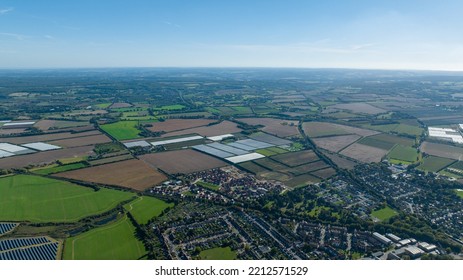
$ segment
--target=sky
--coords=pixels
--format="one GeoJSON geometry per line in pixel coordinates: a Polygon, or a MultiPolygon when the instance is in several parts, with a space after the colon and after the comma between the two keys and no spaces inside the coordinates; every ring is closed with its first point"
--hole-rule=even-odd
{"type": "Polygon", "coordinates": [[[70,68],[93,67],[275,67],[444,70],[463,70],[463,1],[393,0],[301,0],[119,0],[20,0],[8,1],[0,0],[0,68],[70,68]]]}

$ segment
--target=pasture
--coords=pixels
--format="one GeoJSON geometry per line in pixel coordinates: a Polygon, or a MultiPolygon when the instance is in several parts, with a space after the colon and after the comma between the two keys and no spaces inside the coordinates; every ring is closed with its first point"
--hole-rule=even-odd
{"type": "Polygon", "coordinates": [[[69,260],[136,260],[142,258],[147,252],[142,242],[135,237],[135,228],[127,217],[125,216],[121,219],[108,225],[88,231],[84,233],[67,239],[65,243],[64,254],[64,259],[69,260]]]}
{"type": "Polygon", "coordinates": [[[456,161],[451,159],[438,157],[434,156],[429,156],[424,158],[423,157],[423,161],[417,168],[424,171],[433,172],[437,172],[445,168],[451,164],[456,161]]]}
{"type": "Polygon", "coordinates": [[[166,209],[174,206],[174,203],[166,203],[165,201],[152,197],[146,196],[142,196],[137,199],[125,205],[124,208],[131,213],[134,218],[138,224],[145,224],[151,219],[158,216],[166,209]]]}
{"type": "Polygon", "coordinates": [[[127,140],[141,137],[138,135],[141,131],[136,127],[138,123],[138,121],[120,121],[118,122],[102,125],[99,127],[114,138],[120,141],[123,140],[127,140]]]}
{"type": "Polygon", "coordinates": [[[85,217],[102,213],[110,210],[122,202],[133,198],[133,194],[125,192],[101,188],[98,192],[90,188],[80,186],[63,181],[36,176],[24,175],[18,175],[0,178],[0,220],[13,221],[52,222],[68,222],[77,221],[85,217]]]}
{"type": "Polygon", "coordinates": [[[79,163],[75,163],[64,165],[56,165],[44,168],[43,168],[32,170],[33,173],[41,175],[47,175],[62,172],[78,169],[87,167],[87,165],[81,162],[77,162],[79,163]]]}
{"type": "Polygon", "coordinates": [[[400,145],[396,145],[387,155],[389,159],[396,160],[402,162],[406,163],[405,164],[417,162],[419,155],[418,151],[414,148],[400,145]]]}
{"type": "Polygon", "coordinates": [[[387,206],[383,208],[372,212],[371,215],[373,217],[381,221],[386,221],[395,216],[399,214],[394,210],[388,206],[387,206]]]}

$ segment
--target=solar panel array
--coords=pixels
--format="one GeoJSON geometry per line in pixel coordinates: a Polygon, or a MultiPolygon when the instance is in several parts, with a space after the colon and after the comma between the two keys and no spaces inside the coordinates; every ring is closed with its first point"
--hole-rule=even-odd
{"type": "Polygon", "coordinates": [[[21,238],[4,240],[0,240],[0,260],[55,260],[57,256],[58,248],[58,242],[51,241],[45,237],[32,237],[30,238],[21,238]]]}
{"type": "Polygon", "coordinates": [[[12,230],[17,226],[19,225],[16,223],[0,223],[0,236],[12,230]]]}
{"type": "Polygon", "coordinates": [[[214,156],[221,158],[231,157],[235,155],[224,151],[213,148],[207,145],[196,145],[198,146],[193,146],[193,149],[201,151],[214,156]]]}

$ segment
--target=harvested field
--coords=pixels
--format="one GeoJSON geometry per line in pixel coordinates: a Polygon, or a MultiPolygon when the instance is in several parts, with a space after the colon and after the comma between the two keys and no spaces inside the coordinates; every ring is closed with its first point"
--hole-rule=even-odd
{"type": "Polygon", "coordinates": [[[313,162],[311,163],[298,166],[289,170],[289,172],[293,174],[294,175],[299,175],[311,172],[316,170],[323,169],[329,167],[325,162],[320,160],[320,161],[313,162]]]}
{"type": "Polygon", "coordinates": [[[361,138],[360,136],[356,135],[344,135],[342,136],[337,136],[329,137],[317,138],[313,140],[316,145],[321,148],[334,152],[338,152],[349,145],[361,138]]]}
{"type": "Polygon", "coordinates": [[[77,157],[76,158],[86,157],[94,154],[93,150],[94,146],[84,146],[82,147],[78,147],[65,149],[53,150],[31,154],[23,155],[0,159],[0,169],[22,168],[31,165],[38,165],[46,163],[50,163],[60,159],[77,157]]]}
{"type": "Polygon", "coordinates": [[[35,127],[43,131],[58,129],[69,128],[80,127],[89,125],[89,123],[87,122],[77,122],[71,121],[51,120],[41,120],[34,124],[34,128],[35,127]]]}
{"type": "Polygon", "coordinates": [[[387,111],[380,108],[371,105],[367,103],[347,103],[343,104],[338,104],[331,106],[327,107],[329,108],[333,108],[352,111],[352,112],[356,113],[373,114],[377,114],[384,113],[387,111]]]}
{"type": "Polygon", "coordinates": [[[315,183],[320,182],[320,179],[315,177],[308,174],[304,174],[304,175],[297,176],[283,183],[289,187],[298,187],[306,185],[315,183]]]}
{"type": "Polygon", "coordinates": [[[311,150],[306,150],[302,151],[296,152],[282,154],[271,157],[274,160],[282,163],[288,166],[293,167],[312,162],[319,160],[319,157],[311,150]]]}
{"type": "Polygon", "coordinates": [[[108,157],[96,160],[89,161],[89,164],[93,166],[104,164],[106,164],[121,161],[131,159],[133,158],[131,154],[122,154],[124,155],[120,155],[112,157],[108,157]]]}
{"type": "Polygon", "coordinates": [[[463,148],[456,147],[454,146],[429,142],[425,141],[427,142],[423,142],[420,148],[421,151],[430,155],[457,160],[463,160],[463,148]]]}
{"type": "Polygon", "coordinates": [[[170,151],[166,152],[142,155],[139,158],[151,165],[162,170],[167,173],[172,174],[179,174],[177,173],[186,174],[225,166],[229,165],[223,161],[194,150],[179,150],[177,151],[170,151]]]}
{"type": "Polygon", "coordinates": [[[47,142],[57,140],[65,139],[95,135],[102,134],[97,130],[90,130],[92,131],[87,131],[80,133],[72,133],[68,132],[60,133],[53,133],[37,135],[32,136],[16,137],[10,137],[0,138],[0,142],[5,142],[15,144],[23,144],[37,142],[47,142]]]}
{"type": "Polygon", "coordinates": [[[340,152],[340,154],[344,155],[351,158],[358,160],[365,163],[380,162],[382,158],[386,155],[387,151],[385,150],[360,144],[359,143],[355,143],[340,152]]]}
{"type": "Polygon", "coordinates": [[[83,137],[79,137],[67,139],[52,141],[48,143],[54,145],[55,145],[66,148],[77,147],[105,143],[113,141],[105,135],[103,134],[98,134],[100,135],[95,135],[83,137]]]}
{"type": "Polygon", "coordinates": [[[12,135],[16,134],[20,134],[26,131],[26,129],[25,128],[17,129],[1,129],[1,126],[0,129],[0,136],[12,135]]]}
{"type": "Polygon", "coordinates": [[[213,136],[221,135],[225,134],[241,132],[242,130],[241,129],[237,127],[237,124],[229,121],[224,121],[218,124],[209,126],[205,126],[177,131],[168,133],[163,135],[163,137],[168,137],[181,135],[188,134],[197,134],[208,137],[213,136]]]}
{"type": "Polygon", "coordinates": [[[340,135],[355,134],[364,137],[379,134],[379,132],[374,131],[355,127],[338,124],[333,123],[321,122],[308,122],[303,124],[304,131],[308,136],[312,137],[316,137],[333,136],[340,135]]]}
{"type": "Polygon", "coordinates": [[[299,132],[297,127],[298,123],[297,121],[269,118],[242,118],[237,121],[243,122],[250,125],[263,125],[264,127],[262,131],[275,135],[279,137],[286,137],[290,136],[299,135],[299,132]]]}
{"type": "Polygon", "coordinates": [[[312,172],[311,171],[311,175],[314,175],[322,179],[326,179],[336,174],[336,172],[333,168],[329,167],[324,169],[323,169],[312,172]]]}
{"type": "Polygon", "coordinates": [[[339,167],[344,169],[351,170],[355,167],[356,163],[350,160],[343,158],[336,154],[326,153],[324,154],[335,164],[339,167]]]}
{"type": "Polygon", "coordinates": [[[148,127],[147,129],[154,132],[158,132],[162,131],[166,132],[170,132],[187,129],[204,126],[216,121],[217,120],[203,119],[167,119],[166,121],[162,122],[152,123],[152,127],[148,127]]]}
{"type": "Polygon", "coordinates": [[[285,182],[291,180],[293,177],[286,174],[274,171],[268,171],[266,172],[262,172],[258,174],[258,177],[261,178],[268,180],[274,180],[282,182],[285,182]]]}
{"type": "Polygon", "coordinates": [[[160,183],[166,180],[168,178],[144,162],[140,160],[133,159],[124,161],[87,168],[66,172],[55,174],[55,176],[72,179],[91,182],[125,187],[137,190],[142,190],[160,183]]]}

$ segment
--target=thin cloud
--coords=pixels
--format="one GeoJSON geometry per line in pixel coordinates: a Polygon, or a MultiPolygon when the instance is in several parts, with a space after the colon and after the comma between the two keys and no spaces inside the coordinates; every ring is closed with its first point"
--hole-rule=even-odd
{"type": "Polygon", "coordinates": [[[15,9],[13,8],[7,8],[5,9],[0,9],[0,15],[3,15],[13,11],[15,9]]]}
{"type": "Polygon", "coordinates": [[[0,36],[3,36],[12,37],[16,39],[21,41],[25,40],[25,39],[30,37],[31,36],[22,35],[24,34],[10,33],[0,32],[0,36]]]}
{"type": "Polygon", "coordinates": [[[164,24],[178,28],[181,28],[181,26],[177,24],[167,21],[163,21],[164,24]]]}

